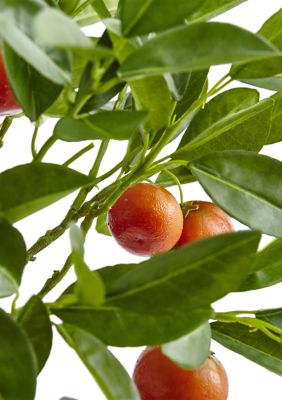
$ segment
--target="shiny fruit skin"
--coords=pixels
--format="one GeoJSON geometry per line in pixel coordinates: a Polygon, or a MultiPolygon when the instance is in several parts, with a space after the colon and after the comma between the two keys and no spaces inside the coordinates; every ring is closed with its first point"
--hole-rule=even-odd
{"type": "Polygon", "coordinates": [[[201,367],[195,370],[186,370],[178,366],[161,352],[161,348],[157,346],[147,348],[140,356],[137,362],[134,370],[133,379],[139,391],[142,400],[227,400],[228,394],[228,379],[225,371],[221,363],[212,354],[208,359],[201,367]]]}
{"type": "Polygon", "coordinates": [[[198,210],[190,210],[188,214],[184,219],[184,222],[182,234],[178,243],[181,246],[192,242],[198,240],[213,236],[220,234],[231,232],[234,230],[231,219],[226,213],[215,204],[210,202],[202,201],[193,201],[192,204],[194,206],[198,206],[198,210]]]}
{"type": "Polygon", "coordinates": [[[128,188],[121,196],[112,207],[108,214],[108,222],[109,228],[113,236],[121,247],[134,254],[144,256],[150,256],[162,253],[168,251],[176,245],[180,237],[183,226],[183,215],[180,207],[178,203],[171,193],[162,187],[153,184],[143,183],[138,183],[128,188]]]}
{"type": "Polygon", "coordinates": [[[3,59],[0,52],[0,116],[8,115],[12,115],[17,113],[20,112],[20,107],[17,103],[15,99],[11,89],[9,85],[6,73],[4,64],[3,59]]]}

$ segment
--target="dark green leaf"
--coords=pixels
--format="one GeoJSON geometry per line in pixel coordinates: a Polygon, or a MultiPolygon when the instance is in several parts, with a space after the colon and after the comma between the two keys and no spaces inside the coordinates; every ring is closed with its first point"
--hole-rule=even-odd
{"type": "MultiPolygon", "coordinates": [[[[171,172],[176,175],[181,184],[191,183],[192,182],[196,180],[189,169],[183,166],[175,168],[171,170],[171,172]]],[[[156,183],[160,185],[160,186],[167,187],[176,185],[176,183],[172,176],[165,171],[164,171],[159,174],[157,178],[156,183]]]]}
{"type": "Polygon", "coordinates": [[[281,219],[282,215],[282,162],[263,155],[258,155],[252,152],[240,151],[232,151],[216,152],[195,161],[191,165],[192,172],[213,200],[218,204],[229,214],[246,225],[270,235],[281,237],[282,233],[281,219]]]}
{"type": "Polygon", "coordinates": [[[71,169],[59,165],[43,163],[29,163],[31,164],[20,165],[5,171],[0,174],[0,209],[5,216],[12,222],[19,220],[51,204],[82,186],[90,184],[92,179],[71,169]]]}
{"type": "Polygon", "coordinates": [[[211,337],[211,333],[210,324],[207,322],[188,334],[180,338],[175,341],[167,343],[162,345],[162,352],[176,363],[182,367],[186,369],[196,369],[200,367],[207,359],[210,353],[211,337]]]}
{"type": "Polygon", "coordinates": [[[38,119],[44,111],[45,111],[52,105],[59,95],[62,90],[62,86],[56,84],[45,78],[31,66],[14,52],[8,45],[4,45],[4,51],[5,65],[7,66],[8,78],[16,98],[18,102],[21,106],[26,116],[34,121],[38,119]]]}
{"type": "Polygon", "coordinates": [[[270,323],[279,328],[282,329],[282,308],[279,308],[275,309],[261,310],[256,313],[256,317],[269,323],[270,323]]]}
{"type": "Polygon", "coordinates": [[[107,299],[105,303],[110,306],[123,308],[131,311],[148,312],[153,309],[155,313],[168,309],[173,309],[184,306],[192,309],[198,309],[210,304],[228,293],[237,289],[247,275],[258,244],[259,234],[255,232],[238,232],[210,238],[178,249],[143,262],[114,282],[107,293],[107,299]],[[219,280],[222,285],[217,285],[219,280]]]}
{"type": "Polygon", "coordinates": [[[182,99],[177,103],[174,113],[177,119],[182,116],[183,113],[189,109],[196,100],[207,92],[208,87],[207,82],[207,78],[208,70],[203,71],[196,71],[191,73],[187,88],[182,99]]]}
{"type": "Polygon", "coordinates": [[[258,253],[255,260],[252,272],[247,278],[240,289],[241,290],[253,290],[262,288],[266,287],[282,282],[282,239],[276,239],[258,253]]]}
{"type": "Polygon", "coordinates": [[[119,347],[132,346],[154,345],[167,342],[178,338],[193,330],[211,317],[212,311],[210,307],[199,310],[192,310],[189,308],[182,310],[177,309],[154,313],[154,311],[143,313],[133,312],[113,307],[98,307],[100,308],[80,307],[76,305],[57,308],[53,307],[52,312],[65,322],[79,327],[99,337],[105,344],[119,347]]]}
{"type": "Polygon", "coordinates": [[[176,159],[192,160],[203,156],[214,151],[239,149],[254,151],[259,151],[266,143],[268,138],[271,122],[273,103],[272,99],[266,99],[258,103],[259,94],[256,90],[244,88],[236,88],[222,93],[210,101],[203,110],[199,111],[191,122],[182,139],[178,149],[172,157],[176,159]]]}
{"type": "Polygon", "coordinates": [[[272,115],[271,126],[269,135],[267,143],[275,143],[281,141],[282,141],[282,128],[281,130],[282,122],[282,93],[276,93],[275,95],[271,96],[274,102],[274,106],[272,115]]]}
{"type": "Polygon", "coordinates": [[[108,235],[106,236],[111,236],[111,234],[108,227],[107,222],[107,214],[103,214],[97,218],[96,227],[96,231],[101,234],[108,235]]]}
{"type": "Polygon", "coordinates": [[[145,120],[148,114],[144,111],[101,111],[91,116],[79,119],[75,119],[71,117],[64,117],[63,119],[59,120],[54,129],[53,133],[55,137],[65,141],[76,141],[91,140],[104,139],[127,140],[135,133],[145,120]]]}
{"type": "Polygon", "coordinates": [[[29,340],[33,347],[37,360],[37,374],[41,371],[45,364],[49,356],[51,350],[52,344],[52,328],[48,313],[46,308],[44,304],[38,296],[32,296],[31,298],[21,310],[20,314],[18,316],[17,320],[28,337],[29,340]]]}
{"type": "Polygon", "coordinates": [[[120,83],[109,90],[93,96],[85,105],[81,110],[81,114],[86,113],[87,113],[100,109],[101,107],[105,105],[124,88],[124,83],[120,83]]]}
{"type": "Polygon", "coordinates": [[[47,79],[59,85],[67,85],[70,81],[69,56],[65,53],[60,51],[56,51],[52,48],[45,48],[40,44],[37,43],[37,39],[33,31],[33,22],[36,15],[42,11],[48,9],[47,3],[36,0],[30,0],[27,2],[16,2],[12,0],[0,0],[0,35],[5,42],[25,61],[43,76],[47,79]]]}
{"type": "MultiPolygon", "coordinates": [[[[282,58],[281,54],[258,62],[252,62],[245,64],[232,67],[230,73],[233,78],[240,80],[249,84],[268,89],[282,92],[282,58]]],[[[281,9],[269,18],[258,32],[261,36],[265,38],[280,50],[282,50],[282,31],[281,27],[282,21],[282,9],[281,9]]]]}
{"type": "Polygon", "coordinates": [[[121,0],[120,5],[120,16],[122,21],[123,33],[129,36],[134,36],[143,35],[152,32],[156,32],[168,29],[184,23],[185,19],[190,22],[194,21],[207,19],[215,16],[245,1],[246,0],[192,0],[188,1],[182,0],[176,0],[172,2],[169,0],[148,0],[144,2],[144,0],[121,0]]]}
{"type": "Polygon", "coordinates": [[[260,37],[241,28],[228,24],[214,22],[210,23],[200,22],[168,31],[157,36],[140,47],[131,53],[127,59],[122,63],[120,70],[121,77],[128,79],[132,79],[146,75],[158,75],[169,72],[172,73],[178,73],[193,70],[199,70],[207,68],[212,65],[241,62],[264,58],[273,55],[277,55],[278,51],[268,42],[260,37]],[[197,47],[194,46],[196,41],[197,47]]]}
{"type": "Polygon", "coordinates": [[[34,400],[36,384],[36,363],[35,356],[33,353],[32,348],[25,335],[19,326],[10,316],[0,309],[0,364],[0,383],[1,381],[0,396],[2,400],[34,400]]]}
{"type": "Polygon", "coordinates": [[[24,240],[19,231],[13,227],[4,219],[0,219],[0,289],[0,297],[4,297],[9,296],[17,291],[20,283],[23,270],[26,263],[26,248],[24,240]]]}
{"type": "Polygon", "coordinates": [[[65,340],[77,353],[80,358],[100,387],[108,400],[119,400],[123,399],[138,400],[139,396],[136,388],[123,366],[120,363],[99,339],[87,332],[75,326],[64,324],[57,326],[59,332],[65,340]]]}
{"type": "Polygon", "coordinates": [[[188,85],[191,77],[191,73],[190,73],[184,72],[186,73],[172,74],[165,74],[165,78],[169,89],[173,97],[176,101],[180,101],[183,97],[187,90],[188,85]]]}
{"type": "Polygon", "coordinates": [[[282,345],[270,338],[260,331],[249,330],[251,329],[238,323],[225,323],[217,322],[211,324],[212,328],[212,335],[214,339],[229,349],[238,353],[275,373],[282,375],[282,345]]]}

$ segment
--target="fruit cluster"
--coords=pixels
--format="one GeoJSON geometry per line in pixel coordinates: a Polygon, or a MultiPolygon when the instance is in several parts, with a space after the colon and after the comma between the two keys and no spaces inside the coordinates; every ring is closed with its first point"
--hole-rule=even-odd
{"type": "MultiPolygon", "coordinates": [[[[108,214],[108,225],[113,236],[122,247],[131,253],[142,256],[152,256],[169,251],[176,246],[182,246],[192,242],[216,235],[231,232],[233,228],[230,217],[214,203],[202,201],[192,201],[180,205],[170,192],[159,186],[147,183],[139,183],[130,187],[124,192],[111,208],[108,214]]],[[[140,393],[142,400],[226,400],[228,393],[228,380],[224,369],[220,362],[213,355],[197,370],[187,370],[179,366],[163,354],[160,347],[156,346],[147,348],[141,355],[134,370],[134,380],[140,393]]]]}

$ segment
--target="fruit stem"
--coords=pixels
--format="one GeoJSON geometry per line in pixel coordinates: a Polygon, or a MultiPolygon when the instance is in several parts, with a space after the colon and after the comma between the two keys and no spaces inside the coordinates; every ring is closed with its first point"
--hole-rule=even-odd
{"type": "Polygon", "coordinates": [[[181,207],[184,202],[184,197],[183,192],[180,181],[179,180],[175,174],[174,174],[170,171],[166,169],[165,168],[164,172],[171,176],[171,177],[174,181],[178,187],[180,196],[180,203],[181,207]]]}

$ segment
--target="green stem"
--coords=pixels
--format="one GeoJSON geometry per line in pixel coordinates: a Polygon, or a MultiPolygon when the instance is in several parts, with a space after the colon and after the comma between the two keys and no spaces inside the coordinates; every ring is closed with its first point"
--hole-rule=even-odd
{"type": "Polygon", "coordinates": [[[61,165],[68,166],[78,159],[83,155],[89,151],[94,148],[94,144],[92,143],[90,143],[90,144],[86,146],[79,151],[61,165]]]}
{"type": "Polygon", "coordinates": [[[53,136],[51,136],[44,144],[42,147],[36,155],[33,160],[34,162],[38,162],[42,161],[44,157],[50,149],[55,143],[57,139],[53,136]]]}
{"type": "Polygon", "coordinates": [[[36,121],[35,127],[33,133],[31,143],[31,151],[33,159],[34,160],[36,158],[37,154],[35,144],[36,144],[36,140],[39,129],[40,124],[39,121],[36,121]]]}
{"type": "Polygon", "coordinates": [[[184,202],[184,197],[183,192],[180,181],[179,180],[175,174],[174,174],[170,171],[166,169],[163,171],[165,172],[169,175],[171,176],[171,177],[174,181],[178,187],[180,196],[180,204],[182,205],[184,202]]]}
{"type": "Polygon", "coordinates": [[[14,117],[7,116],[9,117],[5,117],[5,118],[1,125],[0,132],[0,148],[3,147],[3,143],[4,144],[3,140],[11,125],[14,117]]]}
{"type": "Polygon", "coordinates": [[[101,19],[111,18],[112,17],[111,14],[107,8],[103,0],[92,0],[91,3],[92,6],[98,15],[101,19]]]}

